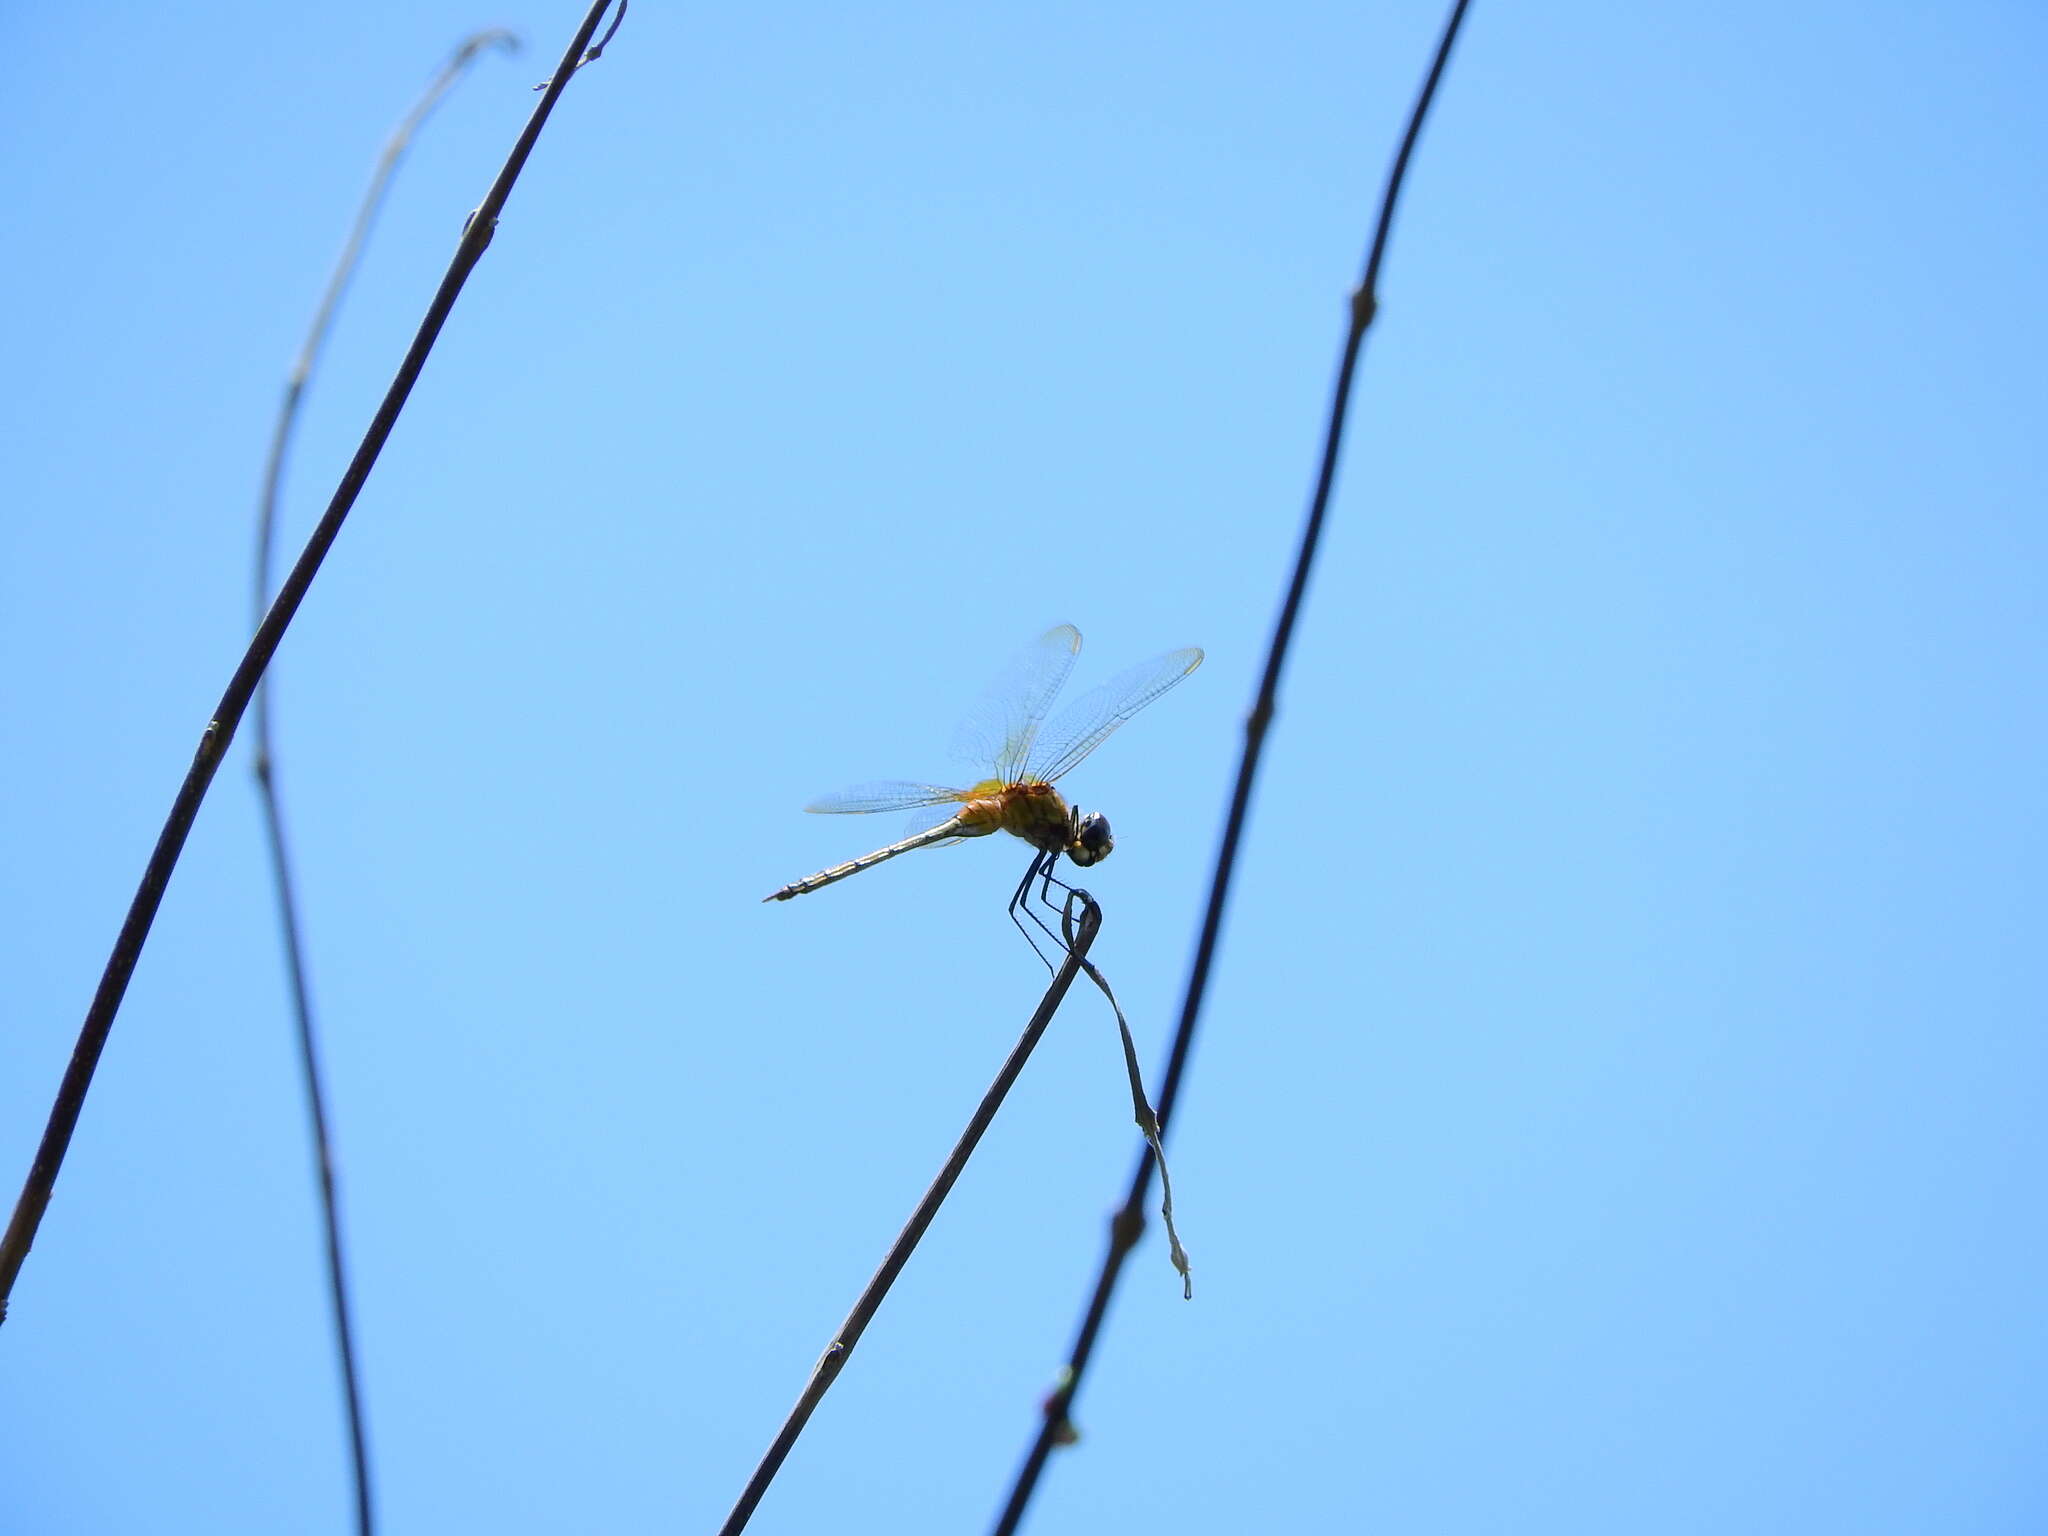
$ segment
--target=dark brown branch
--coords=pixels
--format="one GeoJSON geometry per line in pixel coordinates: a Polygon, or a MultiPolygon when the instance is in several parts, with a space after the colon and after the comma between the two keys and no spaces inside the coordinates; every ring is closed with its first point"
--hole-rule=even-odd
{"type": "Polygon", "coordinates": [[[377,460],[466,281],[487,248],[505,203],[564,87],[612,0],[596,0],[568,49],[551,88],[544,94],[481,205],[466,221],[453,258],[408,351],[325,512],[276,597],[201,734],[195,754],[151,854],[84,1021],[45,1130],[0,1247],[0,1319],[44,1213],[116,1015],[181,852],[211,782],[271,659],[377,460]]]}
{"type": "MultiPolygon", "coordinates": [[[[1320,469],[1286,595],[1270,645],[1257,699],[1246,723],[1245,743],[1180,1017],[1157,1105],[1162,1132],[1169,1124],[1189,1054],[1220,932],[1237,854],[1266,735],[1276,711],[1279,682],[1320,539],[1337,468],[1353,378],[1366,332],[1377,310],[1377,283],[1406,169],[1465,14],[1469,0],[1454,0],[1431,67],[1420,91],[1386,183],[1363,277],[1352,297],[1350,322],[1329,410],[1320,469]]],[[[1112,1221],[1107,1252],[1060,1383],[1044,1404],[1043,1421],[994,1529],[998,1536],[1014,1536],[1053,1448],[1074,1438],[1070,1415],[1125,1258],[1142,1235],[1144,1207],[1155,1162],[1149,1146],[1140,1158],[1125,1203],[1112,1221]]]]}
{"type": "Polygon", "coordinates": [[[1078,923],[1073,926],[1068,955],[947,1159],[816,1365],[798,1400],[720,1530],[720,1536],[735,1536],[743,1530],[817,1405],[843,1369],[855,1345],[924,1234],[1022,1070],[1083,965],[1100,927],[1100,907],[1084,892],[1074,892],[1084,906],[1078,923]]]}

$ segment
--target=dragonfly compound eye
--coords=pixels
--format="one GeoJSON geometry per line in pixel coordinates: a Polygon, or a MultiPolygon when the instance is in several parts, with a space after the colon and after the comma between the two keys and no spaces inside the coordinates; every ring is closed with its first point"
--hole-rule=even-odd
{"type": "Polygon", "coordinates": [[[1081,818],[1074,844],[1068,851],[1068,856],[1075,865],[1085,867],[1098,863],[1109,855],[1114,846],[1111,830],[1106,817],[1100,813],[1089,813],[1081,818]]]}

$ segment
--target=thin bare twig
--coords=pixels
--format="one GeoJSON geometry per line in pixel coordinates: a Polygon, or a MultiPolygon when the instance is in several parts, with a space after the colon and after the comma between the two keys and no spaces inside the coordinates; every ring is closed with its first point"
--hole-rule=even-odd
{"type": "Polygon", "coordinates": [[[321,519],[264,618],[206,726],[145,869],[83,1023],[42,1138],[6,1232],[0,1239],[0,1317],[40,1224],[114,1020],[183,847],[212,780],[255,693],[257,685],[369,475],[465,283],[486,250],[505,203],[569,77],[612,0],[596,0],[565,54],[554,85],[541,99],[482,203],[467,219],[449,267],[401,365],[321,519]]]}
{"type": "MultiPolygon", "coordinates": [[[[1329,410],[1320,469],[1286,595],[1270,645],[1257,699],[1246,723],[1245,744],[1213,876],[1203,924],[1161,1090],[1158,1115],[1163,1130],[1170,1120],[1189,1054],[1220,932],[1234,866],[1266,734],[1275,713],[1279,682],[1320,539],[1337,468],[1353,378],[1366,333],[1377,309],[1377,283],[1406,170],[1466,11],[1469,0],[1454,0],[1430,69],[1416,101],[1386,184],[1363,278],[1351,298],[1350,324],[1329,410]]],[[[1053,1448],[1076,1438],[1070,1415],[1124,1261],[1139,1237],[1155,1159],[1149,1146],[1138,1162],[1124,1205],[1112,1222],[1108,1250],[1070,1355],[1043,1407],[1043,1421],[994,1529],[998,1536],[1014,1536],[1053,1448]]]]}
{"type": "Polygon", "coordinates": [[[859,1339],[941,1206],[1042,1036],[1082,966],[1100,928],[1101,910],[1085,891],[1075,891],[1084,908],[1072,934],[1068,955],[941,1169],[817,1363],[798,1400],[720,1530],[720,1536],[735,1536],[743,1530],[817,1405],[845,1365],[859,1339]]]}
{"type": "MultiPolygon", "coordinates": [[[[331,1308],[350,1446],[358,1534],[370,1536],[375,1527],[365,1419],[354,1347],[354,1331],[338,1206],[334,1158],[288,843],[276,782],[270,703],[271,680],[266,672],[255,698],[255,747],[252,765],[266,826],[321,1205],[331,1308]]],[[[254,622],[260,624],[270,600],[272,551],[285,464],[308,380],[396,168],[417,129],[482,49],[495,45],[516,51],[518,41],[510,32],[493,28],[467,38],[388,138],[288,378],[273,429],[260,495],[254,576],[254,622]]]]}

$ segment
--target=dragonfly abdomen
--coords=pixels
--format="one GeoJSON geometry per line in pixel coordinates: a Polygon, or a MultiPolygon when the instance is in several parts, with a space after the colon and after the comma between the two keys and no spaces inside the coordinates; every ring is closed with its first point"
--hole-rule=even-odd
{"type": "Polygon", "coordinates": [[[787,900],[837,882],[907,852],[954,838],[983,835],[997,830],[997,823],[985,817],[970,818],[967,809],[941,824],[894,844],[789,884],[763,898],[764,902],[787,900]]]}

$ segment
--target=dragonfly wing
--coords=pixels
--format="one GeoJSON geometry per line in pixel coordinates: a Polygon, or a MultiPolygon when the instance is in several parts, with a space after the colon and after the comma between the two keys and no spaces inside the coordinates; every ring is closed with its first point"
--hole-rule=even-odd
{"type": "MultiPolygon", "coordinates": [[[[957,814],[961,807],[957,799],[943,803],[929,806],[915,810],[907,820],[900,835],[902,839],[907,839],[937,826],[957,814]]],[[[944,847],[966,840],[963,838],[948,838],[931,846],[944,847]]]]}
{"type": "Polygon", "coordinates": [[[1048,708],[1072,669],[1082,642],[1079,632],[1069,624],[1050,629],[1012,659],[980,697],[955,737],[953,749],[955,758],[973,767],[977,773],[1008,781],[1015,779],[1035,740],[1048,708]]]}
{"type": "Polygon", "coordinates": [[[1167,653],[1127,670],[1073,702],[1038,739],[1026,769],[1026,777],[1049,782],[1057,779],[1077,765],[1126,721],[1193,672],[1205,658],[1202,649],[1191,647],[1167,653]]]}
{"type": "Polygon", "coordinates": [[[951,808],[969,796],[963,791],[927,784],[905,781],[875,781],[854,786],[844,791],[820,797],[803,807],[806,812],[837,814],[884,812],[943,805],[949,808],[927,825],[934,825],[953,813],[951,808]]]}

